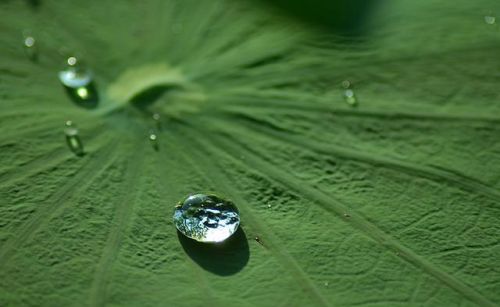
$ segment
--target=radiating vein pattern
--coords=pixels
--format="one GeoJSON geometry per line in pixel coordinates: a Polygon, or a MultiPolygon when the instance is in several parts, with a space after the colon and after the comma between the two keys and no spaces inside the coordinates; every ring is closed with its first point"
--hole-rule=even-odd
{"type": "MultiPolygon", "coordinates": [[[[307,21],[307,9],[289,15],[272,0],[224,0],[66,1],[6,1],[0,1],[0,260],[0,306],[278,306],[492,306],[500,304],[500,222],[500,115],[499,68],[500,35],[494,17],[500,13],[500,3],[495,0],[422,1],[392,0],[365,11],[362,4],[356,14],[364,13],[363,30],[349,36],[307,21]],[[171,215],[178,200],[195,193],[215,194],[238,205],[241,221],[232,250],[197,244],[177,233],[171,215]],[[81,103],[90,91],[70,92],[57,77],[68,66],[68,59],[78,59],[92,74],[92,104],[81,103]],[[76,156],[65,142],[64,125],[68,120],[76,124],[85,152],[76,156]],[[33,38],[36,49],[25,50],[27,36],[33,38]]],[[[330,19],[354,21],[361,17],[332,11],[330,19]]],[[[312,0],[309,8],[313,11],[324,1],[312,0]]],[[[335,0],[341,8],[348,0],[335,0]]]]}

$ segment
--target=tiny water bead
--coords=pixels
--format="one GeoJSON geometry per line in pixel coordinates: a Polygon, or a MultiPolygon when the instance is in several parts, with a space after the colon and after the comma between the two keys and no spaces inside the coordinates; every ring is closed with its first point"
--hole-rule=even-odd
{"type": "Polygon", "coordinates": [[[151,144],[156,151],[159,149],[158,138],[157,134],[153,131],[150,131],[149,136],[148,138],[151,144]]]}
{"type": "Polygon", "coordinates": [[[30,36],[29,31],[25,31],[24,34],[24,39],[23,43],[25,52],[27,57],[32,61],[36,61],[38,55],[36,42],[35,38],[31,35],[30,36]]]}
{"type": "Polygon", "coordinates": [[[236,232],[240,223],[239,212],[237,208],[231,201],[225,200],[214,195],[198,194],[194,194],[187,197],[176,206],[173,217],[174,223],[177,229],[184,235],[199,242],[212,243],[222,242],[228,238],[236,232]]]}
{"type": "Polygon", "coordinates": [[[153,113],[152,118],[155,124],[156,129],[159,131],[163,130],[162,129],[161,124],[161,117],[159,113],[153,113]]]}
{"type": "Polygon", "coordinates": [[[66,136],[66,142],[68,146],[73,153],[78,156],[83,156],[84,152],[83,145],[79,136],[79,132],[75,125],[74,125],[72,121],[68,120],[65,124],[66,127],[64,131],[66,136]]]}

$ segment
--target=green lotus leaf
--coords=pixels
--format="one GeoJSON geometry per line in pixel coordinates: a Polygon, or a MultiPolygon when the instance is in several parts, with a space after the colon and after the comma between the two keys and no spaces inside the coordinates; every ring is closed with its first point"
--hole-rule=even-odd
{"type": "Polygon", "coordinates": [[[0,306],[494,306],[500,304],[500,90],[500,29],[494,14],[500,14],[500,2],[495,1],[393,0],[346,10],[329,14],[317,1],[293,5],[288,15],[285,1],[222,1],[168,0],[118,1],[4,1],[0,2],[0,306]],[[240,231],[221,245],[199,244],[177,233],[172,218],[175,205],[191,193],[213,193],[234,202],[241,215],[240,231]],[[93,75],[91,84],[75,91],[62,85],[57,74],[67,68],[67,57],[74,57],[93,75]],[[340,30],[358,17],[364,21],[347,34],[340,30]],[[303,6],[306,18],[297,18],[303,6]],[[320,10],[319,23],[311,22],[320,10]]]}

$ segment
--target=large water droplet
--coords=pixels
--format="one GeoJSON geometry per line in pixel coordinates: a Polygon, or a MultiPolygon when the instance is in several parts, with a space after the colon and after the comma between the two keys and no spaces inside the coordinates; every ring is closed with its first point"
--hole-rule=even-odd
{"type": "Polygon", "coordinates": [[[210,243],[221,242],[225,240],[235,233],[238,228],[240,221],[239,213],[237,208],[232,202],[225,200],[213,195],[197,194],[189,196],[178,204],[175,209],[173,218],[177,229],[186,236],[197,241],[210,243]]]}
{"type": "Polygon", "coordinates": [[[67,122],[66,120],[66,126],[65,130],[66,140],[68,146],[73,153],[78,156],[82,156],[85,154],[84,151],[83,145],[79,136],[79,132],[75,125],[71,122],[73,121],[68,120],[67,122]]]}
{"type": "Polygon", "coordinates": [[[93,83],[93,74],[89,69],[79,64],[76,57],[69,57],[67,60],[67,68],[59,72],[58,75],[60,81],[66,89],[68,94],[73,101],[84,107],[91,108],[96,107],[98,98],[96,89],[93,83]]]}

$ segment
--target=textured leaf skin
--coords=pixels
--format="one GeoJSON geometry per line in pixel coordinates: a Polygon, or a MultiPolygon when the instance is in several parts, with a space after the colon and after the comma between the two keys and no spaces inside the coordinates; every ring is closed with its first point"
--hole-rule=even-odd
{"type": "Polygon", "coordinates": [[[459,1],[387,1],[370,12],[370,32],[352,44],[294,20],[278,17],[272,9],[253,2],[225,1],[9,1],[0,4],[0,306],[494,306],[500,304],[500,103],[500,28],[484,23],[484,15],[500,13],[500,4],[497,0],[459,1]],[[211,190],[232,200],[241,210],[242,225],[236,239],[219,248],[194,244],[177,234],[171,219],[174,205],[188,193],[211,190]],[[68,53],[81,57],[94,72],[100,100],[96,108],[86,109],[72,102],[56,78],[68,53]],[[77,123],[86,154],[78,158],[66,146],[63,129],[66,119],[77,123]],[[30,28],[37,40],[38,58],[32,62],[23,51],[22,31],[30,28]],[[360,105],[354,109],[343,101],[341,83],[348,78],[352,83],[360,105]],[[157,151],[148,141],[148,130],[159,127],[157,151]],[[162,114],[160,128],[150,117],[154,111],[162,114]]]}

